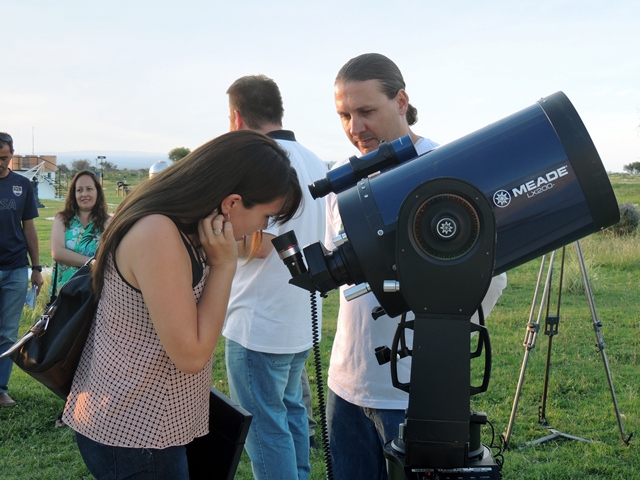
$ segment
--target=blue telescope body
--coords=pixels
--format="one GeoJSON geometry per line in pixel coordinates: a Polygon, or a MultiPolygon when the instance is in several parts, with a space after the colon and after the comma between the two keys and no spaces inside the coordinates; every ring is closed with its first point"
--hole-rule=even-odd
{"type": "MultiPolygon", "coordinates": [[[[359,159],[352,157],[347,165],[337,168],[309,187],[314,199],[335,192],[344,230],[334,241],[336,248],[329,252],[320,242],[305,246],[302,256],[292,231],[275,238],[273,243],[292,275],[290,283],[311,291],[327,292],[346,284],[356,285],[346,299],[372,291],[384,312],[393,317],[412,310],[416,321],[400,322],[390,355],[393,377],[398,341],[406,329],[414,329],[410,384],[393,384],[410,393],[406,419],[398,437],[384,446],[390,478],[415,478],[409,474],[435,469],[457,469],[456,478],[478,478],[475,473],[482,472],[484,478],[502,478],[488,448],[480,444],[479,430],[483,420],[470,410],[469,394],[479,393],[470,386],[469,321],[487,291],[492,275],[498,274],[618,222],[619,209],[610,181],[589,135],[572,104],[560,91],[521,111],[462,138],[417,157],[408,137],[398,139],[359,159]]],[[[480,327],[487,348],[483,389],[487,387],[491,360],[487,331],[480,327]]],[[[375,308],[372,317],[381,312],[375,308]]]]}
{"type": "MultiPolygon", "coordinates": [[[[495,275],[613,224],[619,220],[618,205],[605,169],[587,131],[570,101],[561,91],[539,101],[534,105],[480,130],[400,165],[371,180],[370,184],[382,224],[389,226],[395,223],[400,206],[407,193],[426,180],[439,177],[452,177],[467,181],[481,190],[492,203],[497,226],[495,275]]],[[[346,230],[353,211],[341,208],[346,230]]],[[[361,189],[354,189],[342,195],[355,197],[361,189]]]]}
{"type": "Polygon", "coordinates": [[[494,274],[501,273],[615,223],[620,219],[618,205],[606,172],[589,134],[569,99],[561,92],[557,92],[529,107],[466,136],[417,157],[408,137],[400,138],[359,159],[352,157],[349,164],[333,170],[309,187],[315,198],[331,193],[338,193],[338,204],[344,227],[345,241],[330,253],[313,244],[305,249],[304,256],[310,265],[309,271],[290,281],[301,287],[325,292],[341,285],[367,283],[389,315],[394,316],[407,310],[402,301],[397,306],[391,298],[399,299],[399,295],[383,292],[382,281],[396,279],[396,235],[413,235],[410,225],[397,225],[400,208],[412,191],[433,179],[452,178],[468,182],[482,192],[491,204],[497,229],[494,274]]]}

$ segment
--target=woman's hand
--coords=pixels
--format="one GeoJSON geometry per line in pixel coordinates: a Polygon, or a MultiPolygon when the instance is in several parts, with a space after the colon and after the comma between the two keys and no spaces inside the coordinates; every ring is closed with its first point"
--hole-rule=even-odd
{"type": "Polygon", "coordinates": [[[197,373],[205,367],[218,341],[224,323],[232,282],[237,265],[237,250],[230,223],[225,226],[223,217],[214,213],[199,223],[199,237],[212,267],[198,303],[194,301],[192,264],[182,236],[173,221],[162,215],[149,215],[137,221],[122,239],[115,253],[116,263],[121,276],[133,287],[141,291],[159,339],[168,355],[178,369],[186,373],[197,373]],[[216,228],[220,228],[220,234],[215,233],[216,228]]]}
{"type": "Polygon", "coordinates": [[[207,256],[207,263],[213,267],[219,267],[226,264],[231,264],[235,267],[238,257],[238,250],[236,241],[234,237],[233,228],[229,221],[225,221],[225,217],[214,209],[213,213],[200,221],[198,225],[199,237],[200,242],[207,256]]]}
{"type": "Polygon", "coordinates": [[[77,267],[81,267],[88,261],[90,257],[81,254],[67,248],[65,242],[66,232],[66,228],[60,215],[56,215],[54,219],[51,231],[50,242],[51,254],[54,261],[61,264],[77,267]]]}

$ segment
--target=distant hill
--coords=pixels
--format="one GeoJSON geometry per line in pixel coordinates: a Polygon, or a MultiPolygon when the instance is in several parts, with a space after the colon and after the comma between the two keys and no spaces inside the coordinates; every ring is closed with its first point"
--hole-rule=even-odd
{"type": "Polygon", "coordinates": [[[142,168],[147,169],[156,162],[162,160],[168,161],[167,153],[138,152],[120,151],[88,151],[60,152],[50,154],[57,156],[57,165],[64,164],[69,168],[74,160],[85,159],[95,166],[97,156],[104,156],[106,161],[116,165],[120,169],[138,169],[142,168]]]}

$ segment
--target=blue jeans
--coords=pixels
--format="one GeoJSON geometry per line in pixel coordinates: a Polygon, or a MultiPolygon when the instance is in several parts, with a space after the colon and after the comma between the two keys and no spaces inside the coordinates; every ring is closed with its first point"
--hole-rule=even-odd
{"type": "Polygon", "coordinates": [[[227,338],[225,354],[230,393],[231,398],[253,415],[245,447],[251,461],[254,478],[260,480],[300,479],[305,480],[310,476],[308,423],[306,409],[302,401],[301,376],[309,351],[292,354],[272,354],[252,351],[227,338]]]}
{"type": "MultiPolygon", "coordinates": [[[[9,270],[0,270],[0,354],[6,352],[17,340],[19,326],[27,292],[28,282],[28,267],[9,270]]],[[[0,393],[6,393],[8,389],[8,384],[13,364],[12,358],[4,358],[0,360],[0,393]]]]}
{"type": "Polygon", "coordinates": [[[405,410],[379,409],[361,407],[350,403],[338,396],[329,388],[327,398],[327,423],[333,471],[335,480],[384,480],[388,478],[383,450],[385,443],[398,435],[399,424],[404,422],[405,410]]]}
{"type": "Polygon", "coordinates": [[[187,458],[185,446],[175,446],[164,449],[130,448],[108,446],[94,441],[76,432],[76,440],[83,459],[91,474],[98,480],[118,480],[122,479],[133,480],[189,480],[189,475],[187,458]]]}

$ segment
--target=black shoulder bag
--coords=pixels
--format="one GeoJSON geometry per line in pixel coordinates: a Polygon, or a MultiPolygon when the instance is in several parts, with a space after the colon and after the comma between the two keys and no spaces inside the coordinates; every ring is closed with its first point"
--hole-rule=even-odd
{"type": "Polygon", "coordinates": [[[93,257],[73,275],[63,286],[54,301],[47,306],[44,312],[24,336],[6,352],[0,356],[0,358],[9,356],[19,368],[43,384],[59,397],[65,400],[69,393],[73,378],[88,335],[97,304],[92,288],[91,267],[93,257]]]}

